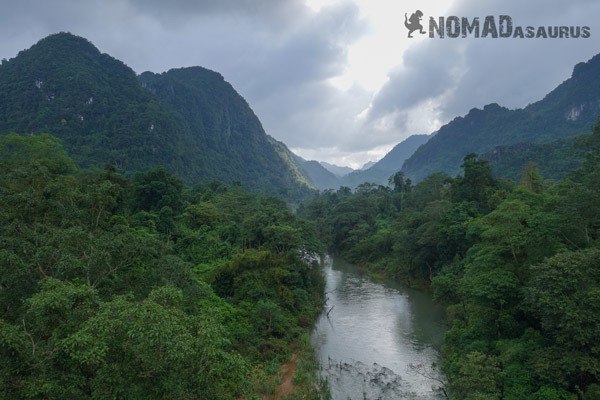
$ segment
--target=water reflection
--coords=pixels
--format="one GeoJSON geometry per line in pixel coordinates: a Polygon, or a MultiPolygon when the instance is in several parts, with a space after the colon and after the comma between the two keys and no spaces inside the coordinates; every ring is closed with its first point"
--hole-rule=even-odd
{"type": "Polygon", "coordinates": [[[327,284],[327,309],[333,308],[328,318],[323,314],[318,321],[312,339],[323,367],[323,373],[330,382],[333,400],[394,399],[434,399],[443,398],[437,390],[438,382],[424,375],[433,373],[434,378],[441,378],[437,372],[432,372],[430,367],[438,358],[436,350],[443,338],[443,309],[432,302],[426,294],[406,288],[393,282],[374,282],[352,265],[339,258],[327,258],[324,268],[327,284]]]}

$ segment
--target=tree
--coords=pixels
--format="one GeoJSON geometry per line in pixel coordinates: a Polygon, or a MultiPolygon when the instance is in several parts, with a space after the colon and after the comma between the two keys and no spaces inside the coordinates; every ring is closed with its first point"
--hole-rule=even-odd
{"type": "Polygon", "coordinates": [[[389,177],[388,181],[390,186],[392,186],[394,191],[399,193],[404,192],[409,192],[412,187],[412,183],[410,179],[406,178],[402,171],[398,171],[389,177]]]}
{"type": "Polygon", "coordinates": [[[528,162],[523,169],[522,176],[520,182],[520,186],[535,193],[541,193],[543,189],[543,179],[540,174],[538,168],[536,164],[532,162],[528,162]]]}
{"type": "Polygon", "coordinates": [[[498,186],[496,181],[493,177],[491,169],[487,161],[479,159],[475,153],[465,155],[462,166],[464,173],[462,177],[458,177],[453,189],[453,201],[473,201],[483,211],[489,211],[490,206],[489,202],[490,190],[498,186]]]}
{"type": "Polygon", "coordinates": [[[173,212],[178,213],[182,211],[184,205],[183,196],[183,182],[171,174],[163,167],[157,167],[147,172],[136,174],[133,179],[133,208],[137,210],[152,211],[159,211],[165,207],[169,207],[173,212]]]}
{"type": "Polygon", "coordinates": [[[165,287],[153,290],[145,301],[138,303],[127,297],[120,297],[101,305],[100,310],[64,342],[64,348],[81,369],[92,375],[88,378],[92,397],[116,396],[126,398],[212,398],[235,399],[247,393],[247,366],[240,357],[226,352],[229,344],[222,326],[209,315],[214,312],[205,308],[196,316],[186,315],[182,308],[183,296],[181,291],[171,287],[165,287]]]}
{"type": "Polygon", "coordinates": [[[551,356],[554,360],[553,364],[563,369],[562,376],[569,376],[581,389],[600,380],[600,350],[597,345],[597,339],[600,335],[600,268],[600,249],[588,249],[577,251],[568,251],[560,253],[533,267],[531,283],[527,298],[528,308],[539,321],[542,331],[554,344],[551,356]]]}
{"type": "Polygon", "coordinates": [[[453,394],[459,398],[467,400],[491,400],[496,399],[500,400],[502,397],[499,383],[501,379],[501,371],[495,358],[479,352],[470,352],[461,361],[457,376],[453,379],[450,386],[453,394]]]}

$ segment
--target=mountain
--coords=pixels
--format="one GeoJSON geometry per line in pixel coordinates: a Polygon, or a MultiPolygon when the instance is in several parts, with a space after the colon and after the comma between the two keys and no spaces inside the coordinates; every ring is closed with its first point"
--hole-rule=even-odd
{"type": "Polygon", "coordinates": [[[351,173],[341,178],[341,185],[346,186],[351,188],[355,188],[362,183],[368,182],[383,185],[388,185],[388,178],[394,173],[389,173],[389,171],[385,171],[372,167],[365,170],[358,170],[351,173]]]}
{"type": "Polygon", "coordinates": [[[403,164],[408,158],[412,156],[419,147],[428,141],[432,137],[429,135],[413,135],[398,144],[380,160],[370,167],[384,171],[388,171],[393,173],[401,169],[403,164]]]}
{"type": "Polygon", "coordinates": [[[482,154],[481,158],[490,162],[494,175],[504,177],[512,180],[518,182],[522,176],[523,172],[523,167],[532,162],[536,165],[541,176],[547,179],[558,181],[562,179],[570,172],[577,169],[581,166],[583,158],[581,151],[577,146],[576,143],[579,136],[560,139],[550,143],[544,143],[540,144],[532,143],[518,143],[512,145],[500,146],[495,147],[492,151],[482,154]]]}
{"type": "Polygon", "coordinates": [[[471,152],[482,154],[492,151],[495,147],[523,143],[545,144],[559,139],[584,133],[590,130],[600,114],[600,53],[587,62],[576,65],[570,78],[565,81],[541,100],[522,109],[510,110],[494,103],[479,109],[472,109],[466,116],[457,118],[442,127],[435,136],[417,150],[404,164],[402,169],[408,177],[418,181],[435,172],[445,172],[453,176],[459,172],[464,155],[471,152]]]}
{"type": "Polygon", "coordinates": [[[227,181],[240,180],[246,186],[257,188],[275,187],[279,189],[291,190],[296,183],[306,187],[312,186],[299,172],[291,159],[284,157],[288,147],[266,135],[259,120],[246,102],[220,74],[200,67],[191,67],[171,70],[161,74],[145,72],[139,76],[140,85],[158,98],[192,134],[195,151],[203,151],[202,158],[198,157],[202,170],[197,174],[203,179],[217,179],[227,181]]]}
{"type": "Polygon", "coordinates": [[[296,163],[300,166],[305,175],[319,190],[334,189],[338,189],[340,186],[340,178],[323,166],[320,162],[312,160],[308,161],[296,155],[294,155],[296,163]]]}
{"type": "Polygon", "coordinates": [[[318,188],[303,167],[304,160],[295,154],[282,142],[278,141],[270,136],[267,138],[280,157],[285,162],[292,174],[294,180],[311,189],[316,190],[318,188]]]}
{"type": "Polygon", "coordinates": [[[420,146],[428,141],[431,136],[427,135],[413,135],[398,144],[380,160],[376,162],[370,167],[366,169],[355,171],[342,178],[342,184],[351,187],[355,187],[364,182],[371,182],[387,186],[389,177],[401,169],[403,164],[420,146]]]}
{"type": "Polygon", "coordinates": [[[146,72],[139,76],[122,62],[102,53],[86,39],[67,33],[58,33],[45,38],[0,66],[0,133],[15,132],[26,134],[47,132],[59,137],[72,156],[83,166],[100,166],[110,163],[126,171],[140,171],[162,164],[189,184],[205,180],[216,179],[229,183],[238,181],[247,188],[291,198],[301,197],[310,192],[310,186],[279,153],[264,131],[260,122],[248,104],[220,74],[200,67],[175,69],[161,74],[146,72]]]}
{"type": "Polygon", "coordinates": [[[320,164],[330,172],[337,176],[337,177],[341,177],[346,175],[354,171],[352,168],[343,166],[339,166],[325,162],[321,161],[323,162],[319,162],[320,164]]]}
{"type": "Polygon", "coordinates": [[[366,162],[361,168],[358,169],[361,170],[365,170],[369,168],[375,164],[377,162],[375,161],[368,161],[370,162],[366,162]]]}

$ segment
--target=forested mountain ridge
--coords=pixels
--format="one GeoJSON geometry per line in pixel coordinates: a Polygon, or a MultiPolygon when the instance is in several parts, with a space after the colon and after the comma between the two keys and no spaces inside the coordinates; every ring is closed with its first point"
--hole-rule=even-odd
{"type": "Polygon", "coordinates": [[[291,151],[283,142],[277,140],[270,136],[267,137],[269,141],[280,157],[288,166],[290,170],[291,170],[295,180],[312,189],[318,189],[318,187],[311,178],[307,172],[302,166],[302,159],[291,151]]]}
{"type": "Polygon", "coordinates": [[[570,172],[575,170],[581,166],[583,156],[578,145],[581,136],[572,136],[547,143],[519,143],[495,147],[492,151],[482,154],[481,158],[490,162],[490,165],[495,176],[509,179],[515,182],[519,181],[523,174],[523,170],[529,165],[534,165],[538,168],[540,175],[546,179],[558,181],[564,178],[570,172]]]}
{"type": "MultiPolygon", "coordinates": [[[[84,166],[103,162],[127,169],[140,169],[152,158],[157,162],[174,163],[168,156],[177,148],[189,148],[185,138],[169,133],[180,129],[176,120],[165,112],[158,100],[142,89],[133,70],[121,62],[97,50],[88,40],[66,33],[60,33],[45,38],[0,66],[0,133],[17,132],[25,134],[47,132],[59,137],[84,166]]],[[[181,161],[186,161],[186,156],[182,154],[181,161]]]]}
{"type": "MultiPolygon", "coordinates": [[[[464,155],[474,151],[492,162],[494,173],[498,176],[518,180],[523,167],[529,162],[538,162],[543,177],[558,180],[580,165],[572,149],[573,142],[566,138],[582,134],[591,128],[600,112],[600,54],[585,62],[575,66],[571,77],[539,101],[521,109],[511,110],[494,103],[487,105],[482,109],[473,109],[465,116],[456,118],[431,135],[413,135],[398,144],[380,160],[363,170],[357,170],[340,177],[337,186],[347,186],[353,189],[365,182],[387,185],[389,177],[401,169],[405,176],[415,181],[420,181],[432,173],[443,172],[453,176],[459,173],[464,155]]],[[[315,185],[321,189],[335,187],[333,180],[328,176],[326,185],[315,185]]]]}
{"type": "Polygon", "coordinates": [[[60,138],[71,155],[83,166],[101,166],[108,163],[129,172],[144,170],[157,165],[163,165],[188,183],[217,179],[227,183],[238,181],[245,187],[290,198],[304,197],[311,190],[306,182],[299,181],[290,167],[271,144],[258,119],[246,102],[220,74],[200,67],[175,69],[161,74],[145,73],[139,76],[122,62],[102,53],[87,40],[68,33],[58,33],[45,38],[0,66],[0,133],[16,132],[25,134],[48,132],[60,138]]]}
{"type": "Polygon", "coordinates": [[[319,161],[311,160],[308,161],[294,154],[294,158],[296,162],[301,168],[303,172],[308,178],[319,190],[336,189],[341,186],[340,178],[324,166],[319,161]]]}
{"type": "Polygon", "coordinates": [[[426,143],[430,136],[428,135],[412,135],[398,144],[380,160],[374,163],[366,169],[354,171],[341,178],[341,184],[349,187],[354,188],[363,183],[367,182],[385,185],[388,185],[388,180],[393,174],[401,169],[403,164],[422,144],[426,143]]]}
{"type": "Polygon", "coordinates": [[[320,162],[319,162],[322,166],[335,175],[339,177],[342,177],[354,171],[352,168],[344,166],[340,166],[322,161],[320,162]]]}
{"type": "Polygon", "coordinates": [[[419,147],[427,142],[432,137],[429,135],[411,135],[395,146],[380,160],[373,164],[370,168],[375,168],[393,173],[401,169],[404,163],[419,147]]]}
{"type": "Polygon", "coordinates": [[[203,179],[215,179],[227,182],[239,180],[246,186],[254,188],[279,188],[278,194],[289,197],[285,190],[289,191],[299,187],[312,188],[312,183],[296,171],[296,165],[285,155],[287,148],[283,143],[277,142],[265,133],[261,123],[248,104],[220,74],[201,67],[190,67],[170,70],[161,74],[145,72],[138,77],[142,87],[159,98],[163,105],[167,105],[191,139],[192,145],[196,152],[202,152],[194,158],[194,164],[198,169],[197,176],[203,179]]]}
{"type": "Polygon", "coordinates": [[[495,103],[486,106],[482,109],[473,109],[463,117],[458,117],[439,129],[438,133],[422,146],[403,164],[402,171],[410,178],[418,181],[435,172],[444,172],[454,176],[460,171],[461,161],[465,154],[472,152],[481,154],[492,151],[496,146],[509,145],[522,142],[537,143],[548,143],[554,140],[584,133],[592,127],[600,113],[600,54],[587,61],[576,65],[570,78],[565,81],[541,100],[529,105],[523,109],[510,110],[495,103]]]}

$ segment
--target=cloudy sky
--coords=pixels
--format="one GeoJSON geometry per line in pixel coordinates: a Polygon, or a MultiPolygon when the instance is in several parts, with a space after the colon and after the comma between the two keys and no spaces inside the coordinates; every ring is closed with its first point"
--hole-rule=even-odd
{"type": "Polygon", "coordinates": [[[101,50],[123,61],[139,73],[148,70],[158,73],[176,67],[199,65],[218,71],[245,97],[261,120],[268,134],[282,141],[302,157],[357,167],[367,161],[379,159],[393,146],[412,134],[431,133],[447,122],[473,108],[493,102],[512,108],[522,107],[541,98],[571,74],[574,65],[600,53],[600,2],[595,0],[548,1],[544,0],[241,0],[0,0],[0,58],[10,58],[50,33],[66,31],[88,38],[101,50]],[[512,16],[514,25],[590,26],[590,39],[432,39],[417,34],[408,40],[403,18],[417,9],[423,10],[425,26],[429,16],[481,17],[504,14],[512,16]]]}

